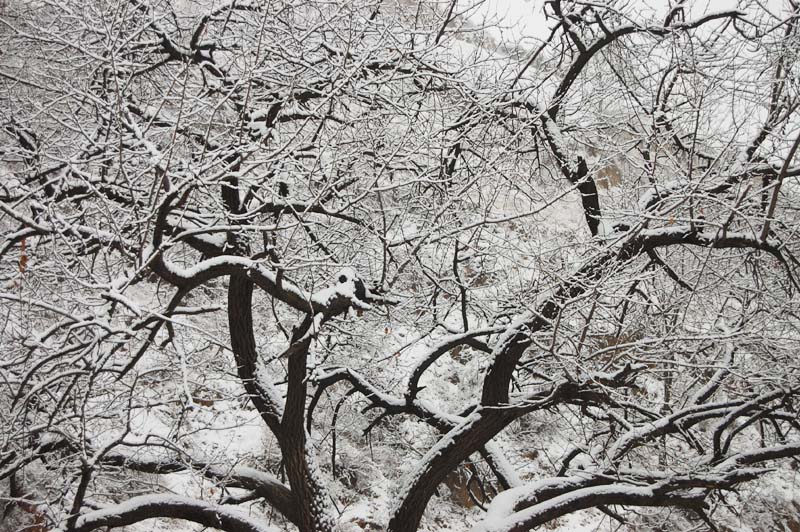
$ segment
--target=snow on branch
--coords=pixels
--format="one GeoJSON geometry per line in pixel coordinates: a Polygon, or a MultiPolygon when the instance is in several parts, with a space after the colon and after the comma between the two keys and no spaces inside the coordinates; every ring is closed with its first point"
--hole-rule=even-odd
{"type": "Polygon", "coordinates": [[[103,527],[120,527],[155,518],[170,518],[190,521],[227,532],[280,532],[276,528],[264,524],[263,520],[254,518],[237,509],[218,505],[195,499],[170,495],[145,495],[132,498],[124,502],[84,514],[78,517],[75,527],[72,532],[88,532],[103,527]]]}

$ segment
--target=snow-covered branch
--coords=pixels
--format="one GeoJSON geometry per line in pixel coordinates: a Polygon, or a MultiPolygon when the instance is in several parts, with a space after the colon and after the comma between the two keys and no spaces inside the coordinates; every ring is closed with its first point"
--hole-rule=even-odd
{"type": "Polygon", "coordinates": [[[72,532],[88,532],[104,527],[116,528],[155,518],[170,518],[190,521],[227,532],[277,532],[276,528],[264,524],[262,520],[251,516],[238,509],[209,503],[195,499],[170,495],[143,495],[97,510],[80,515],[72,532]]]}

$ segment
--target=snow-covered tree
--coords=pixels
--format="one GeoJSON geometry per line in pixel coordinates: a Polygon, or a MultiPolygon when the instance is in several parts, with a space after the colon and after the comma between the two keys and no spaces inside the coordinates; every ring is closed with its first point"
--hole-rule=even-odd
{"type": "Polygon", "coordinates": [[[502,22],[495,3],[286,0],[177,2],[169,0],[8,1],[0,6],[0,173],[0,473],[3,520],[13,530],[84,532],[170,519],[228,531],[436,530],[521,531],[544,525],[577,529],[580,515],[600,529],[771,529],[787,523],[778,510],[791,502],[792,467],[800,453],[800,327],[798,290],[800,139],[800,4],[744,0],[722,12],[680,0],[656,9],[638,2],[559,0],[528,4],[538,32],[520,36],[502,22]],[[768,525],[754,517],[764,507],[774,512],[768,525]]]}

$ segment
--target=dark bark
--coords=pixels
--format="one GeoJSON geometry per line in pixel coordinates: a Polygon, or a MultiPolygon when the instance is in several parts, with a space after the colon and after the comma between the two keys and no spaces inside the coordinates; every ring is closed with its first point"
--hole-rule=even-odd
{"type": "MultiPolygon", "coordinates": [[[[264,421],[276,437],[280,446],[296,509],[296,522],[301,532],[311,532],[332,531],[335,525],[328,511],[329,496],[321,478],[314,472],[313,459],[308,448],[304,424],[306,374],[306,358],[311,337],[299,338],[303,333],[294,336],[287,352],[289,360],[289,392],[285,406],[276,404],[274,396],[266,391],[260,382],[258,357],[253,333],[252,304],[253,283],[245,277],[233,274],[230,279],[228,302],[229,323],[232,347],[236,361],[238,374],[251,400],[264,421]]],[[[300,330],[307,331],[308,325],[300,330]]]]}
{"type": "Polygon", "coordinates": [[[582,204],[586,221],[592,236],[598,236],[601,213],[598,194],[598,190],[594,179],[589,173],[587,163],[583,157],[578,157],[578,168],[573,178],[573,182],[575,182],[581,195],[582,204]]]}
{"type": "Polygon", "coordinates": [[[250,490],[257,496],[262,498],[291,522],[297,524],[299,520],[295,499],[289,488],[285,486],[270,475],[247,468],[238,467],[231,470],[219,468],[209,464],[196,461],[171,459],[163,457],[148,458],[135,455],[127,455],[112,453],[103,458],[102,463],[109,466],[123,467],[130,470],[153,474],[166,474],[184,471],[191,469],[227,488],[237,488],[250,490]]]}
{"type": "Polygon", "coordinates": [[[389,532],[415,532],[418,528],[421,518],[430,499],[434,494],[437,487],[446,476],[473,453],[489,441],[515,418],[521,416],[520,412],[510,409],[486,410],[477,412],[463,424],[446,435],[434,449],[441,446],[441,452],[436,458],[427,462],[412,482],[412,486],[389,522],[388,527],[389,532]]]}
{"type": "Polygon", "coordinates": [[[480,449],[514,420],[529,412],[546,408],[554,405],[585,401],[593,394],[586,385],[562,381],[528,399],[523,406],[478,407],[459,425],[442,438],[438,444],[422,459],[422,465],[404,492],[404,499],[393,515],[388,526],[389,532],[413,532],[417,530],[426,506],[438,486],[451,471],[472,454],[480,449]]]}
{"type": "Polygon", "coordinates": [[[215,505],[192,499],[167,495],[165,496],[142,496],[112,507],[83,515],[78,518],[74,532],[89,532],[102,527],[115,528],[129,525],[153,518],[170,518],[187,520],[228,532],[269,532],[269,528],[243,513],[231,511],[231,508],[215,505]]]}

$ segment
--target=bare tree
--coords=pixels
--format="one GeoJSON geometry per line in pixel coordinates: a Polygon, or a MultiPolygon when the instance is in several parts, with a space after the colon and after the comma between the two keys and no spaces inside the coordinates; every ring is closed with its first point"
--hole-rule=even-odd
{"type": "Polygon", "coordinates": [[[31,516],[23,526],[78,532],[131,525],[152,518],[180,519],[227,531],[328,531],[349,526],[415,532],[457,471],[475,508],[456,513],[463,525],[486,531],[526,531],[584,509],[639,530],[651,515],[718,530],[733,517],[731,493],[800,454],[798,414],[797,180],[799,5],[741,1],[737,10],[710,12],[679,0],[661,13],[644,12],[636,2],[547,1],[537,15],[550,29],[536,44],[503,41],[495,21],[462,3],[286,2],[183,3],[133,0],[120,2],[9,2],[2,7],[0,74],[4,115],[0,198],[2,301],[0,479],[8,485],[4,517],[22,510],[31,516]],[[360,466],[393,485],[381,493],[368,489],[360,466]],[[392,506],[356,515],[347,506],[377,499],[392,506]],[[232,442],[256,421],[265,439],[232,442]],[[680,510],[640,514],[633,507],[680,510]]]}

